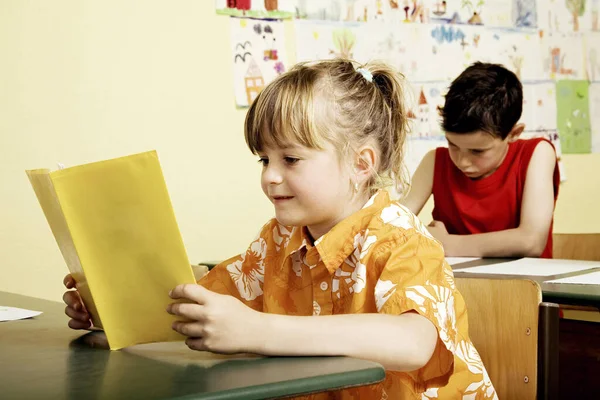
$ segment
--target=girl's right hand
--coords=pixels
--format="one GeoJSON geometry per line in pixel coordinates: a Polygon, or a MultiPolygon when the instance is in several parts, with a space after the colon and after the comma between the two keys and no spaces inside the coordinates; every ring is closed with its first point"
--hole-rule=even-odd
{"type": "MultiPolygon", "coordinates": [[[[86,309],[84,304],[77,290],[69,290],[64,293],[63,300],[67,306],[65,309],[65,314],[71,318],[68,323],[68,326],[73,329],[90,329],[92,325],[90,316],[86,309]]],[[[67,289],[75,289],[76,283],[72,276],[69,273],[64,279],[63,283],[67,289]]]]}

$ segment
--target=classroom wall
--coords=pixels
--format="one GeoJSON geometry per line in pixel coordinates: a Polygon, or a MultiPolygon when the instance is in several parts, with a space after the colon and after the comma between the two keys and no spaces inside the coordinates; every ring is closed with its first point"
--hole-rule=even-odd
{"type": "MultiPolygon", "coordinates": [[[[262,194],[259,184],[260,168],[245,146],[242,129],[245,110],[236,110],[234,106],[229,44],[229,24],[227,18],[215,15],[213,1],[183,0],[172,2],[156,0],[121,1],[57,0],[51,2],[7,0],[0,3],[0,176],[0,255],[0,290],[59,300],[63,292],[62,279],[67,269],[24,172],[28,168],[55,167],[57,161],[68,166],[157,149],[183,237],[191,262],[222,259],[243,250],[264,222],[272,215],[271,206],[262,194]]],[[[556,214],[555,231],[560,232],[600,232],[600,208],[594,206],[600,187],[592,172],[600,169],[600,154],[564,156],[569,180],[562,187],[556,214]]],[[[289,54],[293,57],[293,24],[287,24],[289,54]]]]}

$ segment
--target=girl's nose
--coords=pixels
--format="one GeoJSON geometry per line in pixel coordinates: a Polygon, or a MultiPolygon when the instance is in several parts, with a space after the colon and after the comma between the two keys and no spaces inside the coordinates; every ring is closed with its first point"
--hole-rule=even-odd
{"type": "Polygon", "coordinates": [[[283,178],[278,168],[271,164],[268,164],[264,169],[262,174],[263,182],[266,184],[279,184],[282,182],[283,178]]]}

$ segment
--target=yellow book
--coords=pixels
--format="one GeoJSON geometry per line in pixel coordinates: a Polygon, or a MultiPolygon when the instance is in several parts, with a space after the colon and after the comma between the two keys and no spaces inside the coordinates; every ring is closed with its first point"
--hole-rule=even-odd
{"type": "Polygon", "coordinates": [[[156,151],[151,151],[125,157],[82,165],[51,172],[47,169],[29,170],[27,174],[69,270],[77,282],[77,287],[90,314],[94,325],[104,330],[112,350],[142,343],[182,340],[182,336],[172,330],[171,326],[175,318],[165,311],[171,301],[167,292],[179,284],[196,282],[179,231],[156,151]]]}

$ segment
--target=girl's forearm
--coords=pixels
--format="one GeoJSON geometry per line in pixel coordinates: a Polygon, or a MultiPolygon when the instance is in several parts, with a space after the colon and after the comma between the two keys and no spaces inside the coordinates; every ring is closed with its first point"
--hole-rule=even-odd
{"type": "Polygon", "coordinates": [[[260,325],[262,328],[253,351],[266,355],[283,355],[287,356],[314,355],[341,355],[371,360],[380,363],[387,369],[399,371],[409,371],[418,369],[428,362],[436,346],[438,334],[434,325],[427,318],[415,313],[408,313],[400,315],[372,314],[355,314],[324,316],[289,316],[273,314],[261,314],[262,321],[260,325]]]}

